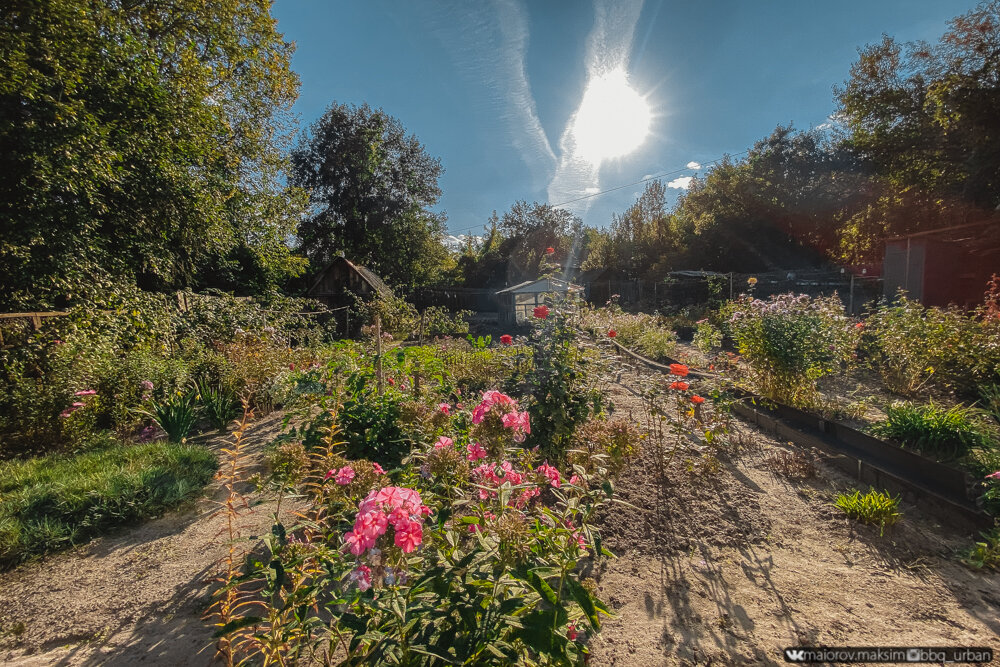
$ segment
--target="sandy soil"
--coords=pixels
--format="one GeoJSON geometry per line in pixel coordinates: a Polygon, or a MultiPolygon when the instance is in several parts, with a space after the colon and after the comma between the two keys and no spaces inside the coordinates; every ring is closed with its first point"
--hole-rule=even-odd
{"type": "MultiPolygon", "coordinates": [[[[201,619],[209,605],[220,560],[229,549],[222,533],[224,517],[215,515],[218,501],[226,497],[218,481],[212,481],[201,498],[158,519],[100,538],[76,549],[33,562],[5,574],[0,600],[0,663],[16,665],[205,665],[211,663],[215,650],[211,630],[201,619]]],[[[276,413],[252,423],[245,440],[249,461],[260,464],[261,450],[280,430],[282,415],[276,413]]],[[[257,542],[257,535],[269,532],[275,507],[273,502],[255,504],[249,495],[252,506],[239,520],[240,532],[250,545],[257,542]]],[[[216,450],[232,441],[226,435],[205,438],[205,444],[216,450]]],[[[286,500],[281,515],[290,515],[296,508],[286,500]]]]}
{"type": "MultiPolygon", "coordinates": [[[[734,421],[740,448],[719,456],[722,465],[716,473],[688,472],[690,460],[697,460],[698,452],[680,452],[666,467],[663,478],[656,474],[656,455],[650,446],[624,471],[617,487],[619,497],[636,507],[618,506],[603,519],[602,532],[609,548],[619,556],[598,566],[600,591],[616,613],[593,642],[593,665],[702,665],[785,664],[781,650],[794,645],[865,646],[948,645],[989,646],[1000,653],[1000,574],[975,572],[958,563],[956,553],[970,544],[970,535],[945,528],[910,505],[902,508],[904,519],[880,538],[879,529],[851,523],[831,503],[836,492],[853,484],[812,451],[817,476],[796,482],[773,471],[767,460],[780,449],[795,449],[734,421]]],[[[619,392],[615,403],[640,415],[638,401],[619,392]]],[[[644,380],[627,374],[623,382],[640,386],[644,380]]]]}

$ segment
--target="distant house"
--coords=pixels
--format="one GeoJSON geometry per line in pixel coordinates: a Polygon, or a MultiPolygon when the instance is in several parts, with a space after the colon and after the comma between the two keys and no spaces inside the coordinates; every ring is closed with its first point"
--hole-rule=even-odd
{"type": "Polygon", "coordinates": [[[542,278],[544,279],[523,282],[496,292],[499,310],[498,322],[502,326],[515,326],[531,320],[534,308],[544,304],[546,294],[564,294],[570,291],[583,291],[580,286],[561,280],[553,278],[542,278]]]}
{"type": "Polygon", "coordinates": [[[946,306],[952,304],[971,309],[982,302],[987,283],[993,273],[1000,273],[1000,234],[995,223],[984,222],[968,224],[911,234],[886,240],[883,268],[883,296],[893,299],[899,289],[905,289],[909,297],[927,306],[946,306]]]}
{"type": "Polygon", "coordinates": [[[366,301],[382,296],[392,296],[392,291],[379,276],[364,267],[353,263],[343,257],[335,257],[319,274],[306,295],[323,303],[329,308],[338,311],[334,314],[338,322],[344,321],[344,329],[348,334],[355,333],[360,326],[359,321],[352,328],[347,310],[338,310],[355,304],[354,295],[366,301]]]}

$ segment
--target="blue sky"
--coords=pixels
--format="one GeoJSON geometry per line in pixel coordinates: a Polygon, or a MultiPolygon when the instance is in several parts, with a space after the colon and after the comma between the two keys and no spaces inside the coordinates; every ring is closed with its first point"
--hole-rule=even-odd
{"type": "MultiPolygon", "coordinates": [[[[489,0],[470,2],[336,1],[276,0],[272,11],[285,37],[298,45],[292,65],[303,81],[295,110],[304,127],[318,118],[332,101],[377,106],[399,119],[443,164],[441,209],[446,212],[451,233],[479,233],[493,209],[502,212],[518,199],[556,204],[668,171],[667,182],[697,173],[688,164],[706,165],[724,154],[739,154],[782,123],[805,129],[823,124],[834,110],[832,87],[845,81],[859,46],[877,41],[884,32],[901,40],[938,40],[948,19],[971,10],[977,3],[936,0],[845,0],[821,3],[808,0],[617,0],[613,2],[557,0],[489,0]],[[649,132],[642,144],[627,155],[603,160],[581,158],[579,114],[589,82],[619,71],[649,109],[649,132]]],[[[591,226],[604,227],[637,198],[641,184],[565,205],[591,226]]],[[[598,138],[615,138],[617,129],[641,125],[641,112],[605,132],[587,131],[598,138]]],[[[615,88],[599,89],[619,100],[633,99],[615,88]]],[[[632,105],[617,102],[609,107],[616,115],[632,105]]]]}

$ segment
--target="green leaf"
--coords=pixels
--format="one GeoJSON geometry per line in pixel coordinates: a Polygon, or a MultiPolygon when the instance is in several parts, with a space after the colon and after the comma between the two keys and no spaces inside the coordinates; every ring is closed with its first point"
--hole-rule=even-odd
{"type": "Polygon", "coordinates": [[[218,638],[242,628],[261,623],[264,619],[262,617],[252,616],[248,616],[235,619],[227,623],[216,631],[213,635],[213,637],[218,638]]]}

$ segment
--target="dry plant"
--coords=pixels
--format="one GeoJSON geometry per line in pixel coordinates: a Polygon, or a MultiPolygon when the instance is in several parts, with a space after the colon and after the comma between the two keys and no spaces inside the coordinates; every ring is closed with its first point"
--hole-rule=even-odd
{"type": "Polygon", "coordinates": [[[241,634],[233,635],[234,631],[251,623],[240,624],[250,618],[240,612],[247,607],[257,604],[252,593],[239,586],[239,565],[244,555],[237,545],[241,535],[237,524],[244,511],[250,510],[247,500],[237,487],[243,482],[248,465],[245,454],[244,435],[254,416],[253,410],[249,406],[248,398],[243,398],[243,415],[232,435],[234,445],[222,449],[225,459],[216,476],[226,491],[226,496],[213,516],[223,515],[226,524],[218,534],[227,536],[228,550],[220,562],[222,572],[216,580],[221,586],[215,594],[216,599],[206,613],[206,618],[212,620],[219,640],[217,644],[217,655],[229,667],[234,664],[234,658],[246,636],[241,634]]]}
{"type": "Polygon", "coordinates": [[[771,470],[786,477],[796,479],[805,479],[815,477],[818,471],[812,459],[806,452],[781,450],[766,459],[765,464],[771,470]]]}

